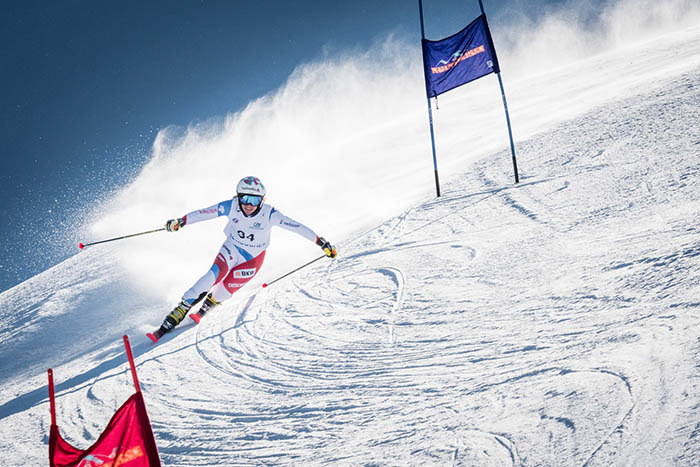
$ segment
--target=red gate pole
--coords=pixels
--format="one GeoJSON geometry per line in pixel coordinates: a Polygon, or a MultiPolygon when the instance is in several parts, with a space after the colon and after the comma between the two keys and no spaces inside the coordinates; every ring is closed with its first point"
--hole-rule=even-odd
{"type": "Polygon", "coordinates": [[[123,337],[124,344],[129,362],[133,379],[133,381],[135,386],[136,392],[140,392],[140,387],[135,367],[133,356],[128,337],[129,336],[125,335],[123,337]]]}
{"type": "Polygon", "coordinates": [[[55,397],[53,377],[53,373],[52,369],[48,369],[49,392],[50,400],[51,424],[56,425],[55,397]]]}

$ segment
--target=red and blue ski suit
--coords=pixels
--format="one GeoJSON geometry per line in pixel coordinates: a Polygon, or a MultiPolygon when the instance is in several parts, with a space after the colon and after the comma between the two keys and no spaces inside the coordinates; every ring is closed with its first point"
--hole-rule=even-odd
{"type": "Polygon", "coordinates": [[[183,301],[191,304],[205,293],[211,290],[212,298],[218,302],[224,301],[255,276],[262,265],[267,247],[269,246],[271,229],[276,226],[296,233],[313,242],[318,241],[318,236],[308,227],[284,215],[270,205],[263,204],[256,214],[246,217],[240,208],[237,197],[224,201],[204,209],[194,211],[184,216],[185,225],[191,224],[227,215],[228,221],[224,230],[226,238],[212,266],[183,296],[183,301]]]}

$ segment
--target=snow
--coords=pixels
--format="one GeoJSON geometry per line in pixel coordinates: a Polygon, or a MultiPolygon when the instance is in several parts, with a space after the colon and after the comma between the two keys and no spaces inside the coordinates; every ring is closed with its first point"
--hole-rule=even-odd
{"type": "MultiPolygon", "coordinates": [[[[196,326],[185,322],[155,347],[145,337],[198,273],[206,269],[221,238],[215,221],[161,237],[93,247],[0,295],[1,329],[0,457],[5,465],[45,465],[50,421],[45,369],[54,368],[58,424],[67,440],[85,448],[96,440],[114,411],[134,391],[120,337],[128,332],[161,458],[169,466],[276,464],[291,465],[696,465],[700,455],[700,339],[700,244],[697,239],[700,222],[700,29],[695,26],[653,42],[592,57],[536,78],[505,80],[516,136],[521,183],[514,185],[502,111],[494,78],[441,100],[436,122],[444,196],[433,197],[425,109],[408,102],[398,120],[342,144],[388,149],[387,160],[346,161],[351,147],[330,162],[341,169],[335,192],[327,191],[330,208],[319,219],[310,205],[297,212],[289,200],[284,212],[315,227],[338,245],[339,259],[320,262],[265,289],[253,282],[196,326]],[[383,184],[375,198],[390,200],[374,216],[346,190],[345,179],[358,179],[366,162],[384,169],[366,176],[383,184]],[[412,146],[425,163],[400,163],[401,151],[412,146]],[[485,116],[461,115],[473,105],[485,116]],[[493,95],[473,101],[484,89],[493,95]]],[[[95,231],[100,234],[119,216],[148,217],[207,205],[206,189],[225,194],[222,186],[192,187],[195,205],[184,207],[187,192],[170,201],[148,198],[185,165],[211,152],[214,162],[245,125],[261,133],[252,115],[259,111],[279,124],[293,89],[306,76],[302,70],[279,95],[258,103],[206,138],[196,132],[162,150],[135,183],[120,195],[95,231]]],[[[280,247],[258,277],[264,283],[319,252],[277,230],[280,247]]],[[[336,111],[319,137],[329,142],[336,111]]],[[[303,187],[301,197],[325,188],[303,187]]],[[[311,148],[314,157],[328,149],[311,148]]]]}

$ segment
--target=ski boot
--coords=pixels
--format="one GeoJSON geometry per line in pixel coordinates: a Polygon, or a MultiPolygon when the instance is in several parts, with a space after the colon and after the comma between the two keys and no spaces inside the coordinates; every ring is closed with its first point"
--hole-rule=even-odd
{"type": "Polygon", "coordinates": [[[190,315],[190,318],[199,324],[203,316],[210,310],[215,307],[220,303],[213,299],[211,292],[207,296],[198,312],[190,315]]]}
{"type": "Polygon", "coordinates": [[[192,305],[183,300],[168,314],[158,330],[156,330],[152,333],[148,333],[147,335],[155,344],[164,335],[176,327],[185,317],[192,306],[192,305]]]}

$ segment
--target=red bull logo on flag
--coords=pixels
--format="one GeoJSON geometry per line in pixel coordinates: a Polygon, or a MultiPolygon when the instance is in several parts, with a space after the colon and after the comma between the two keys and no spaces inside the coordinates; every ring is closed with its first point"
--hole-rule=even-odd
{"type": "Polygon", "coordinates": [[[484,53],[486,49],[485,49],[484,45],[480,45],[480,46],[462,53],[463,52],[458,52],[453,55],[453,61],[447,62],[441,60],[439,64],[442,66],[431,67],[432,74],[442,73],[451,69],[456,65],[462,61],[472,57],[480,53],[484,53]]]}
{"type": "Polygon", "coordinates": [[[101,455],[87,455],[76,467],[118,467],[145,456],[141,446],[136,446],[121,453],[117,453],[115,449],[109,456],[101,455]]]}

